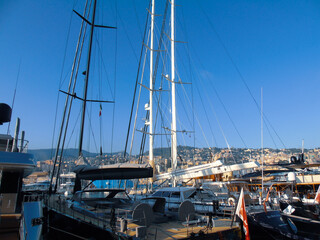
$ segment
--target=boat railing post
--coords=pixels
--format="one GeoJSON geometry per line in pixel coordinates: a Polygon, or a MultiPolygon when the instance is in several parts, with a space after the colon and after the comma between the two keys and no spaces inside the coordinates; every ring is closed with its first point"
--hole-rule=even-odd
{"type": "Polygon", "coordinates": [[[12,146],[12,150],[10,151],[14,152],[18,152],[19,148],[18,150],[18,138],[20,127],[20,118],[17,118],[16,124],[14,137],[12,146]]]}
{"type": "Polygon", "coordinates": [[[157,232],[158,228],[156,228],[155,231],[155,238],[154,239],[156,240],[157,238],[157,232]]]}
{"type": "Polygon", "coordinates": [[[64,197],[62,203],[63,204],[62,209],[63,207],[63,213],[66,213],[65,202],[66,204],[64,197]]]}
{"type": "Polygon", "coordinates": [[[187,235],[188,237],[188,233],[189,221],[190,215],[188,213],[187,222],[187,235]]]}
{"type": "Polygon", "coordinates": [[[62,212],[61,209],[61,199],[60,195],[58,195],[58,199],[59,211],[62,212]]]}

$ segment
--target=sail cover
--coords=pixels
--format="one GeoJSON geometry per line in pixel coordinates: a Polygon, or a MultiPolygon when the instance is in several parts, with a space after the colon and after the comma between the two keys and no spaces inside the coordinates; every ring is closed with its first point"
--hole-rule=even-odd
{"type": "Polygon", "coordinates": [[[135,164],[125,163],[123,164],[118,164],[108,165],[97,167],[90,166],[86,165],[82,165],[76,166],[73,172],[75,172],[78,179],[89,180],[100,180],[123,179],[129,179],[148,178],[153,177],[153,171],[152,167],[148,164],[135,164]]]}

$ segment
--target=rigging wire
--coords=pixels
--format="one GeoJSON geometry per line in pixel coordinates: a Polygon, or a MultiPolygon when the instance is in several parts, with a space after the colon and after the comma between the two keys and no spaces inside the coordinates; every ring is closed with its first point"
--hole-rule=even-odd
{"type": "MultiPolygon", "coordinates": [[[[229,150],[231,153],[233,159],[235,162],[235,160],[232,153],[231,149],[226,137],[219,120],[217,116],[216,112],[215,112],[211,102],[210,101],[206,91],[204,91],[207,97],[208,101],[210,104],[212,110],[214,114],[219,127],[222,134],[229,150]]],[[[208,118],[208,116],[205,108],[204,105],[199,89],[196,87],[197,90],[200,97],[201,102],[207,118],[212,135],[214,136],[213,133],[210,122],[208,118]]],[[[211,152],[211,154],[213,154],[208,143],[207,141],[207,144],[211,152]]],[[[183,90],[186,92],[184,86],[182,85],[183,90]]],[[[191,106],[189,98],[188,98],[190,106],[191,106]]],[[[199,126],[200,126],[200,122],[198,121],[199,126]]],[[[204,136],[205,136],[204,132],[203,135],[204,136]]],[[[188,53],[190,52],[188,51],[187,51],[188,53]]],[[[199,79],[201,79],[200,77],[199,79]]]]}
{"type": "MultiPolygon", "coordinates": [[[[240,71],[240,70],[232,57],[226,46],[222,40],[222,39],[216,30],[212,22],[209,17],[204,10],[201,4],[199,3],[200,8],[207,19],[208,22],[213,31],[217,37],[218,40],[222,46],[225,52],[232,64],[239,76],[241,80],[244,84],[246,88],[254,102],[259,112],[261,111],[260,107],[257,101],[253,95],[244,77],[240,71]]],[[[266,119],[268,124],[269,124],[283,146],[284,146],[285,149],[286,147],[284,143],[265,114],[263,114],[265,119],[266,119]]]]}
{"type": "MultiPolygon", "coordinates": [[[[199,120],[198,119],[197,117],[198,126],[199,125],[203,135],[208,147],[209,147],[209,148],[211,152],[210,146],[207,139],[205,134],[203,130],[199,120]]],[[[228,143],[224,133],[221,126],[220,122],[218,120],[218,123],[219,125],[226,142],[230,151],[231,151],[231,150],[228,143]]],[[[194,106],[191,103],[189,98],[183,85],[182,83],[182,88],[184,91],[185,95],[187,98],[190,106],[194,106]]],[[[209,123],[210,129],[211,127],[209,119],[208,120],[209,123]]],[[[199,93],[200,98],[201,96],[201,95],[198,89],[197,89],[199,93]]],[[[204,108],[203,100],[202,103],[202,104],[204,108]]],[[[213,131],[211,131],[212,133],[213,135],[213,131]]],[[[193,110],[195,113],[194,109],[193,110]]],[[[217,116],[216,117],[217,119],[217,116]]]]}
{"type": "MultiPolygon", "coordinates": [[[[132,103],[131,110],[130,114],[128,127],[126,140],[124,152],[124,158],[126,158],[126,154],[128,141],[130,130],[132,118],[134,105],[135,102],[136,92],[137,89],[140,72],[141,61],[143,52],[145,39],[147,30],[148,22],[149,18],[149,14],[147,12],[146,22],[144,31],[143,40],[141,46],[140,56],[139,58],[137,75],[136,76],[136,80],[133,97],[132,103]]],[[[149,5],[148,9],[150,9],[151,3],[151,1],[149,1],[149,5]]],[[[131,151],[130,149],[130,153],[131,155],[131,151]]],[[[141,87],[140,88],[141,90],[141,87]]]]}
{"type": "MultiPolygon", "coordinates": [[[[209,104],[211,108],[212,112],[213,112],[219,127],[224,139],[226,144],[227,144],[227,147],[229,150],[235,163],[236,163],[236,162],[233,156],[232,151],[227,139],[221,124],[218,117],[216,112],[213,107],[212,103],[209,100],[209,104]]],[[[200,92],[198,88],[197,89],[197,90],[200,96],[200,92]]],[[[209,98],[207,94],[206,95],[207,99],[209,98]]]]}
{"type": "Polygon", "coordinates": [[[100,52],[101,59],[101,63],[103,67],[104,71],[106,75],[107,83],[107,85],[109,88],[110,93],[113,100],[114,102],[114,91],[113,93],[112,89],[110,82],[110,79],[109,81],[110,77],[108,75],[108,71],[106,70],[107,68],[106,69],[106,64],[103,58],[102,53],[102,49],[98,40],[97,35],[95,39],[99,52],[100,52]]]}
{"type": "MultiPolygon", "coordinates": [[[[188,95],[187,93],[186,95],[186,91],[184,85],[181,81],[181,80],[180,76],[178,76],[179,80],[181,84],[185,94],[184,95],[186,100],[187,97],[190,106],[193,108],[194,108],[193,99],[192,97],[192,105],[188,95]]],[[[188,50],[188,46],[185,45],[186,49],[187,49],[189,64],[190,66],[190,55],[188,50]]],[[[194,123],[193,126],[188,116],[187,111],[185,111],[186,115],[187,116],[191,126],[194,128],[194,123]]],[[[209,148],[212,155],[214,155],[213,154],[207,140],[208,149],[209,148]]],[[[186,69],[187,69],[182,60],[182,66],[186,69]]],[[[182,55],[181,57],[179,51],[177,51],[179,57],[182,59],[182,55]]],[[[213,138],[215,139],[213,132],[214,131],[211,131],[213,138]]],[[[198,123],[201,129],[202,127],[199,121],[198,122],[198,123]]],[[[195,111],[193,111],[193,119],[195,115],[195,111]]],[[[178,18],[178,22],[181,26],[182,25],[179,20],[178,18]]],[[[204,132],[202,132],[205,139],[206,139],[204,132]]],[[[195,133],[194,135],[194,145],[195,143],[195,133]]],[[[191,73],[191,65],[189,69],[190,72],[191,73]]],[[[177,75],[180,75],[179,74],[177,69],[177,75]]],[[[210,121],[208,120],[209,125],[210,125],[210,121]]],[[[192,78],[192,73],[191,75],[190,73],[191,76],[192,78]]],[[[212,129],[211,126],[209,127],[212,129]]],[[[185,35],[187,35],[186,32],[185,35]]],[[[179,96],[179,91],[178,94],[179,96]]],[[[194,158],[193,161],[194,163],[194,158]]],[[[183,29],[182,27],[181,29],[183,29]]]]}
{"type": "MultiPolygon", "coordinates": [[[[166,18],[168,7],[168,2],[166,2],[166,6],[165,13],[163,18],[162,27],[160,33],[160,37],[159,41],[158,50],[155,66],[155,69],[153,79],[154,84],[155,84],[155,80],[158,70],[159,62],[161,58],[162,64],[162,74],[160,84],[160,89],[163,89],[163,76],[168,72],[166,68],[166,58],[164,58],[160,51],[161,51],[162,43],[165,49],[164,51],[168,57],[168,52],[167,45],[165,45],[169,42],[164,42],[163,37],[163,35],[165,31],[165,26],[166,18]]],[[[155,95],[156,100],[158,103],[157,107],[158,107],[157,111],[157,115],[159,113],[161,120],[161,133],[163,128],[165,130],[169,129],[164,126],[164,115],[166,119],[169,123],[169,119],[166,114],[163,113],[168,112],[169,112],[169,106],[168,108],[169,98],[166,105],[165,106],[168,111],[162,111],[163,107],[161,107],[160,103],[163,102],[161,96],[161,92],[159,92],[159,99],[157,95],[155,95]]],[[[167,145],[169,148],[170,143],[170,139],[167,134],[165,134],[166,138],[167,145]]],[[[156,24],[155,26],[155,30],[159,30],[156,24]]],[[[157,118],[158,118],[156,115],[156,121],[155,121],[157,124],[157,118]]],[[[167,85],[169,85],[168,89],[170,89],[170,84],[167,85]]],[[[161,139],[161,146],[162,144],[162,137],[161,139]]]]}
{"type": "MultiPolygon", "coordinates": [[[[154,72],[153,75],[153,85],[155,85],[155,79],[157,74],[159,61],[160,57],[162,56],[160,50],[162,46],[162,42],[163,36],[165,30],[165,26],[168,7],[168,1],[166,1],[165,13],[164,14],[161,30],[159,42],[158,46],[158,50],[156,59],[154,72]]],[[[141,144],[140,151],[140,160],[142,160],[145,145],[146,137],[146,132],[148,127],[146,124],[144,127],[144,131],[141,144]]],[[[147,111],[146,116],[147,121],[149,118],[149,111],[147,111]]],[[[159,102],[158,103],[160,102],[159,99],[155,99],[159,102]]],[[[155,98],[157,98],[157,95],[155,95],[155,98]]],[[[155,29],[157,29],[157,24],[156,27],[155,29]]],[[[161,58],[162,60],[164,59],[162,58],[161,58]]],[[[164,63],[163,67],[165,65],[164,63]]],[[[167,51],[166,52],[167,54],[167,51]]]]}
{"type": "MultiPolygon", "coordinates": [[[[159,63],[160,59],[162,60],[164,64],[162,66],[162,73],[165,73],[164,72],[166,64],[163,60],[163,55],[162,57],[161,50],[163,44],[165,47],[165,43],[163,41],[163,36],[165,31],[167,14],[168,12],[168,1],[166,1],[166,2],[162,23],[160,32],[157,24],[155,24],[155,30],[158,30],[160,34],[158,35],[160,36],[158,44],[158,50],[154,67],[153,79],[153,83],[155,86],[155,81],[158,71],[159,63]]],[[[157,105],[157,110],[155,120],[155,130],[154,130],[156,133],[156,126],[158,115],[159,112],[161,120],[162,127],[164,127],[163,115],[161,109],[160,102],[161,104],[161,90],[159,93],[159,98],[155,93],[155,97],[158,104],[157,105]]],[[[162,74],[159,89],[163,89],[163,74],[162,74]]],[[[167,144],[168,142],[168,136],[167,138],[167,144]]],[[[167,50],[166,53],[168,53],[167,50]]]]}
{"type": "MultiPolygon", "coordinates": [[[[212,87],[224,109],[227,114],[228,117],[236,131],[244,145],[247,146],[242,137],[230,115],[224,104],[221,99],[216,89],[212,83],[210,82],[212,87]]],[[[196,53],[196,56],[198,60],[198,61],[202,67],[203,68],[204,68],[202,63],[199,59],[199,58],[196,53]]],[[[190,47],[186,46],[187,47],[186,49],[188,53],[189,58],[190,60],[190,53],[189,48],[190,47]]],[[[230,145],[228,144],[224,133],[222,129],[223,128],[219,128],[221,129],[226,142],[228,146],[230,145]]],[[[201,100],[202,104],[205,111],[206,113],[202,99],[201,100]]],[[[208,120],[209,124],[210,129],[211,127],[211,125],[209,121],[208,120]]],[[[210,103],[209,98],[209,97],[207,97],[207,98],[210,103]]],[[[227,148],[231,151],[230,147],[227,148]]],[[[186,32],[185,28],[184,31],[186,32]]],[[[221,126],[220,122],[219,125],[221,126]]],[[[182,23],[180,22],[179,22],[180,24],[182,23]]],[[[207,72],[206,75],[208,75],[207,72]]],[[[217,114],[216,117],[217,119],[217,114]]],[[[200,74],[198,75],[200,76],[200,74]]],[[[198,78],[200,79],[202,78],[198,78]]],[[[200,96],[200,93],[199,94],[200,96]]],[[[212,133],[213,135],[213,132],[212,133]]],[[[213,136],[214,138],[214,135],[213,136]]]]}
{"type": "Polygon", "coordinates": [[[141,37],[142,40],[144,35],[142,34],[142,30],[140,22],[138,16],[136,7],[135,0],[131,0],[133,6],[136,19],[138,24],[138,27],[141,37]]]}
{"type": "MultiPolygon", "coordinates": [[[[210,122],[206,109],[205,109],[203,101],[200,94],[199,94],[203,108],[204,109],[208,124],[209,124],[210,131],[216,146],[218,146],[215,136],[215,134],[213,132],[210,122]]],[[[191,79],[193,76],[193,75],[191,71],[192,68],[191,61],[189,46],[188,41],[187,41],[188,42],[184,45],[187,53],[188,58],[189,68],[191,79]]],[[[187,40],[188,40],[188,35],[186,30],[185,21],[180,21],[179,17],[178,19],[178,23],[182,26],[181,29],[183,30],[184,34],[187,38],[187,40]],[[185,24],[182,24],[183,23],[185,24]]],[[[182,14],[182,17],[185,18],[184,15],[185,14],[182,14]]],[[[192,106],[194,106],[194,105],[192,101],[192,106]]],[[[186,68],[184,64],[182,65],[186,68]]],[[[213,154],[212,151],[211,154],[213,154]]],[[[193,101],[193,97],[192,100],[193,101]]],[[[183,10],[182,12],[183,13],[183,10]]],[[[192,89],[193,91],[193,88],[192,89]]]]}
{"type": "MultiPolygon", "coordinates": [[[[137,62],[138,62],[138,58],[133,46],[133,44],[129,36],[124,23],[118,11],[117,13],[118,18],[117,18],[121,24],[123,28],[128,41],[132,51],[134,55],[137,62]]],[[[119,10],[115,10],[117,11],[119,10]]]]}
{"type": "MultiPolygon", "coordinates": [[[[64,147],[67,131],[71,110],[72,102],[73,102],[73,98],[72,97],[69,104],[69,95],[67,95],[66,99],[64,112],[63,115],[59,137],[55,154],[54,164],[50,183],[49,193],[51,193],[52,189],[53,176],[56,175],[56,183],[55,185],[54,192],[56,192],[58,183],[58,178],[60,170],[62,160],[63,156],[64,147]],[[67,108],[68,110],[67,119],[65,127],[63,140],[61,149],[59,162],[58,166],[57,173],[55,174],[55,169],[56,163],[58,159],[59,148],[60,146],[60,141],[63,133],[64,123],[66,116],[67,108]],[[69,105],[69,110],[68,107],[68,103],[69,105]]],[[[72,68],[72,72],[70,78],[68,89],[68,94],[70,91],[70,89],[73,81],[73,95],[75,87],[78,71],[79,66],[80,62],[80,58],[82,53],[83,42],[84,42],[87,24],[84,24],[85,20],[82,20],[82,22],[79,34],[78,42],[76,48],[76,52],[72,68]],[[76,72],[75,76],[74,81],[73,80],[74,72],[74,68],[76,65],[76,72]],[[79,50],[79,45],[81,37],[82,34],[82,40],[80,48],[80,53],[79,50]],[[84,31],[83,36],[82,33],[84,27],[84,31]]],[[[86,16],[88,0],[86,2],[84,13],[84,16],[86,16]]],[[[88,15],[88,17],[90,13],[90,9],[92,1],[91,1],[89,6],[88,15]]]]}
{"type": "MultiPolygon", "coordinates": [[[[235,124],[229,113],[218,92],[214,85],[213,85],[211,81],[209,81],[209,82],[215,93],[218,99],[227,115],[229,119],[237,133],[242,142],[247,149],[247,146],[244,140],[235,124]]],[[[199,59],[199,58],[196,53],[196,55],[197,59],[200,64],[200,65],[204,70],[204,67],[202,63],[199,59]]],[[[207,79],[209,79],[209,77],[207,72],[204,73],[207,75],[207,79]]]]}
{"type": "MultiPolygon", "coordinates": [[[[137,117],[139,109],[140,101],[141,92],[142,88],[142,84],[144,76],[144,71],[146,64],[146,55],[148,50],[149,49],[145,48],[145,55],[142,68],[141,80],[140,81],[139,91],[138,98],[137,107],[134,120],[133,132],[132,134],[130,147],[129,156],[133,155],[132,154],[132,151],[135,134],[136,125],[137,121],[137,117]]],[[[129,133],[131,121],[129,122],[128,135],[129,133]]],[[[149,40],[150,34],[149,33],[147,40],[148,42],[149,40]]],[[[129,137],[127,134],[127,138],[129,137]]],[[[126,146],[127,148],[127,144],[126,142],[126,146]]],[[[133,109],[132,107],[132,111],[133,111],[133,109]]],[[[134,104],[132,106],[133,108],[133,106],[134,104]]],[[[126,151],[125,152],[126,154],[126,151]]]]}
{"type": "MultiPolygon", "coordinates": [[[[17,75],[15,87],[13,97],[11,108],[12,112],[14,108],[14,107],[16,92],[18,84],[20,74],[21,64],[21,60],[20,58],[18,69],[18,73],[17,75]]],[[[10,125],[11,121],[10,120],[8,126],[7,131],[7,135],[9,134],[10,130],[10,125]]]]}
{"type": "MultiPolygon", "coordinates": [[[[191,96],[192,104],[192,108],[194,108],[194,99],[193,82],[194,78],[191,69],[192,69],[191,60],[190,54],[189,54],[188,55],[188,68],[190,72],[190,81],[192,85],[191,90],[191,96]]],[[[182,20],[183,25],[184,26],[180,28],[184,30],[186,41],[187,41],[185,45],[186,49],[188,50],[187,52],[189,53],[189,38],[188,32],[186,30],[186,23],[185,19],[184,8],[181,9],[181,10],[183,21],[182,20]]],[[[195,113],[193,111],[192,116],[192,128],[194,133],[193,136],[193,150],[192,159],[194,166],[195,164],[195,158],[194,160],[196,139],[195,136],[195,122],[194,115],[195,113]]],[[[216,144],[216,140],[214,135],[213,134],[213,138],[216,144]]],[[[179,21],[178,22],[179,24],[179,21]]]]}
{"type": "MultiPolygon", "coordinates": [[[[64,70],[65,63],[67,51],[67,46],[68,46],[71,29],[71,24],[73,16],[73,12],[71,12],[70,17],[69,25],[68,30],[66,42],[63,59],[61,69],[60,77],[60,81],[59,85],[58,90],[61,89],[62,85],[62,77],[64,70]]],[[[52,137],[51,150],[50,159],[52,159],[53,158],[54,144],[55,135],[57,123],[58,109],[59,102],[60,96],[60,92],[58,91],[57,97],[55,114],[53,130],[52,137]]],[[[74,8],[76,0],[75,2],[74,0],[73,7],[74,8]]]]}
{"type": "MultiPolygon", "coordinates": [[[[204,131],[200,122],[197,116],[195,116],[196,119],[201,131],[203,136],[204,136],[204,139],[208,147],[210,146],[204,131]]],[[[189,98],[187,97],[188,102],[190,106],[192,106],[189,98]]],[[[183,87],[182,88],[184,91],[186,95],[186,93],[185,88],[183,87]]],[[[195,111],[195,109],[192,109],[192,111],[195,111]]]]}
{"type": "MultiPolygon", "coordinates": [[[[116,89],[117,67],[117,55],[118,37],[118,32],[116,32],[115,47],[115,55],[114,62],[115,60],[114,71],[114,100],[115,102],[116,96],[116,89]]],[[[114,131],[115,115],[115,111],[116,105],[114,102],[113,106],[113,112],[112,125],[111,142],[111,155],[113,152],[113,143],[114,131]]],[[[117,0],[116,3],[116,28],[118,25],[118,9],[117,0]]]]}
{"type": "MultiPolygon", "coordinates": [[[[81,43],[79,55],[77,63],[74,77],[74,81],[72,91],[72,95],[75,94],[75,90],[78,77],[79,69],[80,65],[80,61],[82,54],[85,38],[86,37],[87,23],[84,28],[84,31],[81,43]]],[[[71,113],[71,107],[73,103],[74,98],[71,98],[69,110],[67,117],[66,128],[67,129],[68,126],[71,113]]],[[[77,124],[77,122],[80,116],[81,111],[80,109],[78,117],[76,121],[77,124]]],[[[88,12],[86,17],[88,18],[90,12],[88,12]]],[[[64,148],[64,143],[63,141],[62,148],[63,150],[64,148]]],[[[64,138],[66,138],[66,130],[65,132],[64,138]]],[[[89,9],[91,8],[91,4],[90,2],[89,9]]],[[[70,138],[69,142],[71,140],[71,136],[70,138]]],[[[62,156],[62,151],[60,155],[62,156]]],[[[73,130],[72,133],[74,132],[74,128],[73,130]]],[[[75,129],[76,123],[74,127],[75,129]]],[[[69,143],[68,144],[69,146],[69,143]]]]}
{"type": "MultiPolygon", "coordinates": [[[[184,83],[181,80],[181,78],[179,72],[178,67],[176,67],[176,73],[179,84],[183,87],[184,87],[184,83]]],[[[185,114],[189,122],[190,126],[192,126],[192,123],[188,114],[188,112],[187,112],[184,104],[182,104],[184,111],[185,114]]],[[[181,58],[179,51],[175,51],[177,52],[177,58],[179,58],[179,56],[182,60],[182,56],[181,58]]],[[[180,92],[178,91],[177,90],[177,95],[178,95],[180,99],[182,99],[180,95],[179,96],[180,92]]],[[[181,62],[184,69],[187,69],[185,65],[184,65],[182,61],[181,62]]],[[[187,95],[183,95],[184,97],[185,100],[187,96],[187,95]]],[[[181,101],[182,103],[182,100],[181,101]]]]}
{"type": "MultiPolygon", "coordinates": [[[[100,102],[99,107],[99,136],[100,146],[99,156],[100,162],[101,164],[101,159],[103,154],[103,150],[102,148],[103,144],[102,131],[103,133],[102,124],[102,106],[100,102]]],[[[98,95],[99,93],[98,99],[101,100],[102,100],[102,86],[103,88],[102,79],[102,62],[103,60],[102,53],[103,52],[99,51],[100,54],[98,59],[99,69],[98,73],[99,75],[99,88],[98,95]]],[[[102,25],[104,25],[103,18],[104,20],[103,13],[105,11],[102,11],[103,7],[102,7],[101,8],[101,13],[102,25]]],[[[100,34],[100,41],[103,45],[103,34],[100,34]]],[[[101,2],[101,5],[103,6],[103,2],[101,2]]],[[[99,46],[99,43],[96,45],[99,46]]],[[[100,51],[100,47],[98,47],[99,49],[100,51]]],[[[98,39],[97,37],[96,39],[98,39]]],[[[103,48],[102,46],[101,48],[103,48]]]]}
{"type": "MultiPolygon", "coordinates": [[[[80,112],[79,110],[78,115],[76,119],[75,123],[69,137],[69,139],[66,145],[66,147],[67,149],[70,145],[70,143],[72,139],[72,137],[74,133],[77,126],[77,124],[79,121],[81,113],[81,110],[80,112]]],[[[77,143],[77,139],[75,139],[75,143],[77,143]]]]}
{"type": "MultiPolygon", "coordinates": [[[[218,93],[218,92],[212,83],[210,82],[211,83],[211,87],[213,88],[216,95],[217,96],[219,101],[223,107],[223,108],[232,124],[241,140],[242,140],[243,143],[246,147],[246,144],[243,139],[239,131],[231,117],[220,96],[218,93]]],[[[197,59],[201,67],[204,69],[204,67],[198,56],[195,51],[196,60],[197,59]]],[[[200,81],[201,79],[200,74],[198,72],[199,78],[200,81]]],[[[208,102],[212,103],[209,101],[209,97],[207,95],[208,102]]],[[[206,74],[208,78],[208,74],[206,72],[206,74]]],[[[204,88],[202,89],[207,89],[205,88],[204,88]]]]}
{"type": "MultiPolygon", "coordinates": [[[[92,118],[92,108],[91,106],[91,110],[89,114],[88,112],[90,111],[86,111],[87,117],[89,121],[89,124],[90,128],[88,129],[92,136],[94,143],[95,149],[96,147],[96,152],[98,152],[98,145],[97,145],[93,129],[92,124],[92,120],[91,122],[92,118]]],[[[92,103],[90,104],[92,105],[92,103]]]]}
{"type": "MultiPolygon", "coordinates": [[[[204,131],[198,117],[196,116],[195,115],[198,124],[200,128],[205,141],[208,147],[210,147],[210,146],[204,131]]],[[[192,105],[188,95],[185,89],[184,84],[180,84],[183,86],[181,86],[185,95],[189,105],[192,107],[192,105]]],[[[196,109],[192,108],[192,111],[195,112],[195,110],[196,109]]]]}

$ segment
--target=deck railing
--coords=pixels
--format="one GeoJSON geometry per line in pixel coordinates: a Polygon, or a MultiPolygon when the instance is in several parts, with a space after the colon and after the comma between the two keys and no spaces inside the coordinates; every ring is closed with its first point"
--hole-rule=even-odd
{"type": "MultiPolygon", "coordinates": [[[[11,140],[9,140],[4,143],[3,140],[0,144],[0,151],[11,152],[12,148],[13,141],[11,140]]],[[[24,140],[21,147],[21,139],[18,139],[18,147],[17,145],[18,150],[22,149],[21,153],[27,153],[28,149],[29,142],[28,140],[24,140]]]]}
{"type": "Polygon", "coordinates": [[[84,207],[76,209],[72,202],[67,201],[63,196],[59,195],[48,196],[45,200],[45,205],[51,210],[64,215],[68,217],[94,225],[104,230],[111,231],[117,229],[117,219],[122,217],[127,218],[130,216],[131,210],[123,209],[115,209],[113,218],[112,219],[111,209],[102,209],[96,208],[94,212],[90,212],[93,208],[88,207],[87,209],[84,207]],[[92,214],[92,216],[89,215],[92,214]]]}

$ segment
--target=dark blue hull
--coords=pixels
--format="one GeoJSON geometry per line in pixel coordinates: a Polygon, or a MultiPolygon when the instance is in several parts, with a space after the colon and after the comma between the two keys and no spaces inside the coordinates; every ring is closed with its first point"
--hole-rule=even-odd
{"type": "Polygon", "coordinates": [[[299,236],[294,232],[294,225],[292,228],[288,223],[288,222],[283,219],[279,211],[270,211],[266,212],[262,211],[260,212],[248,213],[248,218],[249,230],[251,239],[269,239],[267,240],[274,239],[307,239],[299,236]]]}

